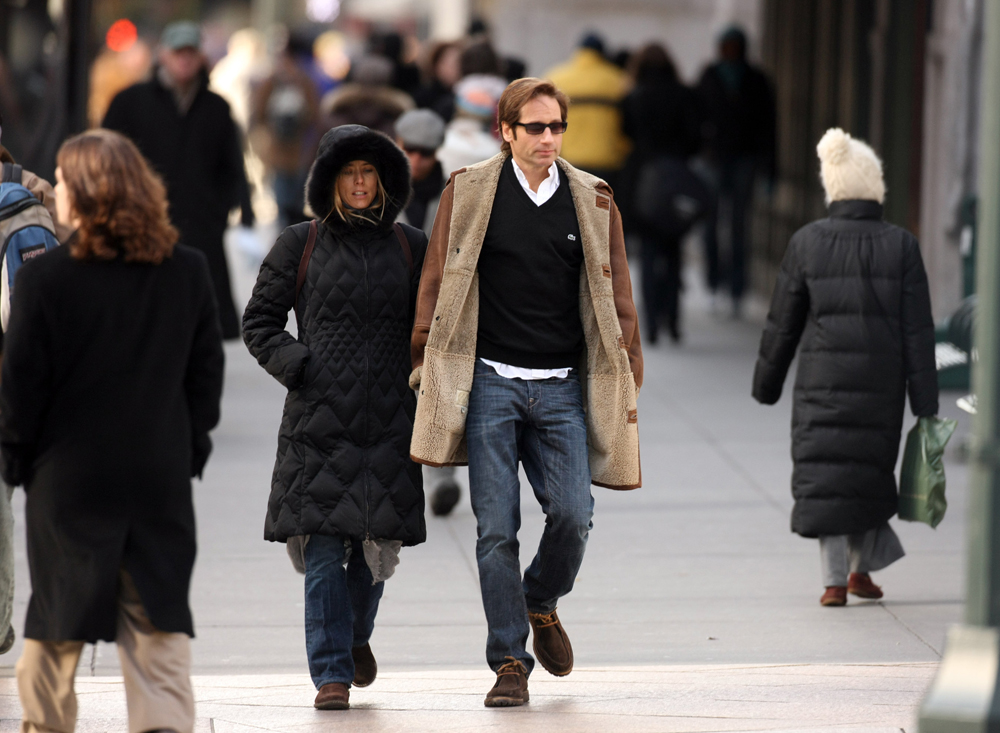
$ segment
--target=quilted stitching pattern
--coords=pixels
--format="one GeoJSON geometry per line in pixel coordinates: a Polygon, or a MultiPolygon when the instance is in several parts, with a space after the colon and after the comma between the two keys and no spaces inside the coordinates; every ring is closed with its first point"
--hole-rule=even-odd
{"type": "MultiPolygon", "coordinates": [[[[387,227],[357,230],[340,223],[320,224],[316,244],[300,295],[299,341],[283,330],[294,298],[295,279],[309,224],[287,228],[264,262],[243,322],[247,345],[264,367],[288,388],[265,526],[265,539],[283,541],[291,536],[314,533],[399,540],[410,546],[425,540],[421,468],[408,458],[416,400],[407,383],[410,370],[409,344],[417,282],[427,242],[421,231],[406,226],[414,261],[414,275],[390,226],[396,211],[386,212],[387,227]]],[[[405,201],[406,190],[395,200],[405,201]]]]}

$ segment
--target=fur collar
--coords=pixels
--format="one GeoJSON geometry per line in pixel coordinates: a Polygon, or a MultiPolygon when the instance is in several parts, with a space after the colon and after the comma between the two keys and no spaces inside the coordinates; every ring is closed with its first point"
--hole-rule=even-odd
{"type": "Polygon", "coordinates": [[[335,215],[329,216],[333,206],[333,193],[336,176],[345,164],[362,156],[373,157],[377,162],[383,185],[389,197],[380,229],[390,228],[400,212],[407,205],[411,192],[409,160],[387,135],[360,125],[344,125],[329,130],[321,140],[316,158],[310,170],[306,185],[306,197],[310,207],[318,219],[325,220],[327,225],[334,230],[345,230],[350,226],[335,215]]]}

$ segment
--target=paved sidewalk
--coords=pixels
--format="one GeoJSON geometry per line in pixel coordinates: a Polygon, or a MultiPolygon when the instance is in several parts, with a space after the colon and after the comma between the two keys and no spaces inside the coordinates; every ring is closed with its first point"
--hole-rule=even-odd
{"type": "MultiPolygon", "coordinates": [[[[853,602],[844,609],[821,608],[818,545],[789,533],[789,388],[777,407],[759,407],[748,394],[763,313],[759,304],[740,322],[709,316],[706,299],[691,288],[684,346],[660,345],[646,349],[646,381],[639,402],[644,488],[620,493],[597,488],[594,527],[576,589],[558,609],[576,648],[576,672],[558,680],[540,670],[530,679],[532,702],[524,709],[499,711],[482,708],[482,698],[494,680],[484,664],[485,625],[475,566],[475,525],[466,491],[455,513],[445,520],[428,516],[428,543],[404,550],[396,576],[388,580],[372,643],[381,671],[374,686],[353,692],[354,709],[346,714],[314,712],[304,653],[302,585],[281,547],[260,539],[284,391],[259,368],[240,344],[229,345],[224,413],[204,482],[195,485],[201,547],[191,597],[198,635],[193,645],[200,731],[311,730],[395,731],[511,729],[529,731],[690,731],[781,730],[912,731],[915,708],[940,658],[946,626],[961,619],[966,468],[956,456],[970,421],[953,406],[957,395],[942,395],[942,413],[960,419],[947,460],[950,512],[938,529],[893,521],[909,556],[874,577],[886,590],[885,602],[853,602]]],[[[86,650],[79,674],[81,731],[125,731],[124,699],[113,644],[86,650]]],[[[0,731],[15,730],[18,709],[12,675],[21,643],[0,659],[0,731]]],[[[542,528],[542,518],[527,483],[523,483],[522,563],[529,561],[542,528]]],[[[16,496],[19,557],[15,620],[20,632],[29,591],[23,549],[23,493],[16,496]]],[[[245,299],[252,276],[242,271],[236,281],[245,299]]]]}

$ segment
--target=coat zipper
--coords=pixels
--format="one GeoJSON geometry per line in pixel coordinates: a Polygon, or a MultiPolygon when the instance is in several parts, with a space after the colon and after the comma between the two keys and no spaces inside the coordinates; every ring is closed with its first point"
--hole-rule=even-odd
{"type": "Polygon", "coordinates": [[[364,282],[366,307],[364,331],[365,353],[365,396],[364,431],[364,441],[362,449],[363,461],[365,512],[365,539],[370,540],[370,489],[368,463],[368,445],[369,441],[368,428],[371,366],[370,361],[370,302],[369,273],[367,251],[367,247],[363,241],[361,244],[364,267],[364,282]]]}

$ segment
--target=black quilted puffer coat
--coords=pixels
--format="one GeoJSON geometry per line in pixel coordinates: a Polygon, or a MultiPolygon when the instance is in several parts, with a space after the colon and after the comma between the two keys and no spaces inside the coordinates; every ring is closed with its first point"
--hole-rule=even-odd
{"type": "Polygon", "coordinates": [[[410,545],[425,541],[421,469],[408,458],[416,400],[407,383],[411,367],[409,346],[418,283],[427,241],[421,230],[404,226],[412,254],[412,271],[391,225],[410,194],[410,176],[407,158],[387,136],[358,125],[336,127],[323,137],[307,183],[307,200],[320,221],[315,247],[299,297],[299,335],[297,341],[285,329],[288,313],[294,306],[297,271],[308,236],[309,222],[287,227],[265,259],[243,320],[244,338],[252,354],[265,369],[288,389],[265,523],[265,540],[284,541],[293,536],[315,534],[394,540],[410,545]],[[351,226],[330,212],[335,179],[345,163],[363,158],[375,163],[389,197],[381,225],[351,226]]]}
{"type": "Polygon", "coordinates": [[[914,415],[934,416],[939,408],[934,348],[934,330],[927,279],[917,240],[904,230],[882,221],[882,206],[875,201],[855,200],[831,203],[828,218],[809,224],[793,235],[782,262],[754,374],[753,395],[760,402],[771,405],[779,400],[786,373],[801,341],[792,415],[793,496],[792,531],[806,537],[860,533],[881,525],[897,512],[897,493],[894,469],[898,453],[907,390],[914,415]]]}

